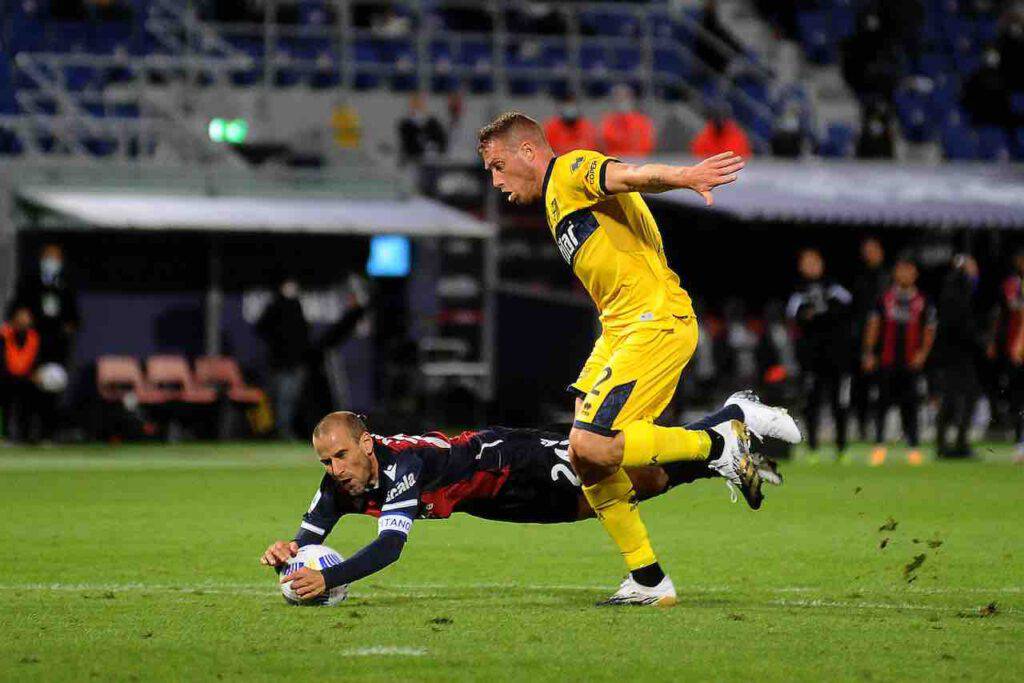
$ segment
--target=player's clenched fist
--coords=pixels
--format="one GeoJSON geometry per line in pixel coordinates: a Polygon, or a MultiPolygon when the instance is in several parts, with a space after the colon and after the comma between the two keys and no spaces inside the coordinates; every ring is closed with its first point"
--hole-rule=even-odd
{"type": "Polygon", "coordinates": [[[280,583],[286,583],[290,581],[292,590],[303,600],[307,600],[318,597],[326,591],[326,587],[325,580],[321,572],[307,567],[303,567],[281,578],[280,583]]]}
{"type": "Polygon", "coordinates": [[[260,559],[261,564],[273,567],[288,563],[287,562],[298,553],[299,547],[295,541],[277,541],[269,546],[260,559]]]}

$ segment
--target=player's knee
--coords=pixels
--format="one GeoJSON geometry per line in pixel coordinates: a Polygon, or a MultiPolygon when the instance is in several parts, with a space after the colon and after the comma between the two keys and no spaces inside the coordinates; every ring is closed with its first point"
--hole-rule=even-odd
{"type": "Polygon", "coordinates": [[[574,428],[570,433],[570,456],[574,466],[578,470],[595,467],[600,468],[615,467],[621,463],[621,453],[616,451],[614,437],[607,437],[584,430],[574,428]]]}

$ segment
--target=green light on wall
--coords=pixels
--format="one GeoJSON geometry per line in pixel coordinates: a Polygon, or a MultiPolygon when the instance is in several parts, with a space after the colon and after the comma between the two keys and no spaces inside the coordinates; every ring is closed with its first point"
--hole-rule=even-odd
{"type": "Polygon", "coordinates": [[[233,119],[229,120],[218,117],[210,120],[208,127],[208,134],[211,141],[219,143],[238,144],[242,143],[246,140],[249,130],[249,125],[247,121],[243,119],[233,119]]]}

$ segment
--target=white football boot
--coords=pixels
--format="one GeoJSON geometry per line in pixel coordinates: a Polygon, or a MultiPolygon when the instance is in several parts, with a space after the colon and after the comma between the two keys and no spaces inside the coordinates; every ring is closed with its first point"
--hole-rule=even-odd
{"type": "Polygon", "coordinates": [[[614,595],[598,604],[598,606],[623,606],[630,605],[667,607],[675,605],[677,601],[676,591],[670,578],[666,575],[658,585],[653,587],[643,586],[635,581],[631,575],[627,575],[614,595]]]}
{"type": "Polygon", "coordinates": [[[802,436],[796,422],[786,409],[779,407],[764,405],[753,391],[745,390],[734,393],[726,400],[725,405],[735,405],[740,408],[744,416],[744,421],[749,429],[759,437],[764,438],[775,438],[791,444],[799,444],[802,440],[802,436]]]}
{"type": "MultiPolygon", "coordinates": [[[[763,501],[760,476],[754,458],[749,452],[750,438],[746,425],[739,420],[731,420],[715,426],[711,429],[723,437],[724,443],[722,454],[715,460],[708,462],[708,467],[714,470],[727,480],[730,490],[734,487],[738,488],[751,508],[755,510],[759,509],[763,501]]],[[[735,492],[733,498],[735,503],[735,492]]]]}

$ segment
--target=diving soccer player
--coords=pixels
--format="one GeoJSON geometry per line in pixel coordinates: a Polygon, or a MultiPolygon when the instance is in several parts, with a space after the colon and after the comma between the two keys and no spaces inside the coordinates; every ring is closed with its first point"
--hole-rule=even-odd
{"type": "MultiPolygon", "coordinates": [[[[572,522],[595,516],[580,488],[580,482],[570,467],[566,434],[526,429],[492,428],[466,432],[452,438],[437,432],[419,436],[370,434],[362,417],[341,410],[327,415],[314,430],[313,446],[326,472],[293,540],[274,542],[261,557],[261,564],[282,567],[303,545],[323,543],[343,514],[367,514],[378,518],[378,538],[340,564],[321,571],[304,568],[284,577],[303,599],[311,599],[334,587],[355,581],[381,570],[399,558],[415,519],[447,519],[454,511],[499,521],[534,523],[572,522]]],[[[685,461],[630,470],[630,476],[639,498],[655,497],[682,483],[720,476],[703,461],[685,461]]],[[[741,417],[744,411],[732,401],[691,428],[703,428],[741,417]]],[[[767,480],[777,484],[782,482],[770,461],[756,459],[767,480]]],[[[749,502],[753,508],[760,506],[760,489],[749,502]]]]}
{"type": "MultiPolygon", "coordinates": [[[[745,162],[729,151],[690,167],[659,164],[631,165],[590,150],[575,150],[556,157],[537,122],[520,112],[506,112],[480,130],[478,150],[495,187],[507,194],[509,202],[524,204],[540,200],[560,255],[581,280],[600,312],[602,332],[576,381],[568,388],[576,397],[574,424],[569,436],[571,462],[582,480],[585,496],[624,557],[630,573],[608,603],[614,604],[674,603],[675,587],[660,567],[636,505],[637,493],[625,469],[681,461],[706,461],[747,495],[758,486],[758,474],[748,452],[748,425],[737,419],[705,430],[658,426],[653,423],[671,400],[682,371],[696,349],[698,329],[690,298],[668,265],[658,227],[640,192],[655,193],[687,188],[700,194],[711,205],[713,188],[735,181],[745,162]]],[[[773,432],[761,435],[797,442],[800,438],[796,424],[782,413],[771,422],[773,432]]]]}

